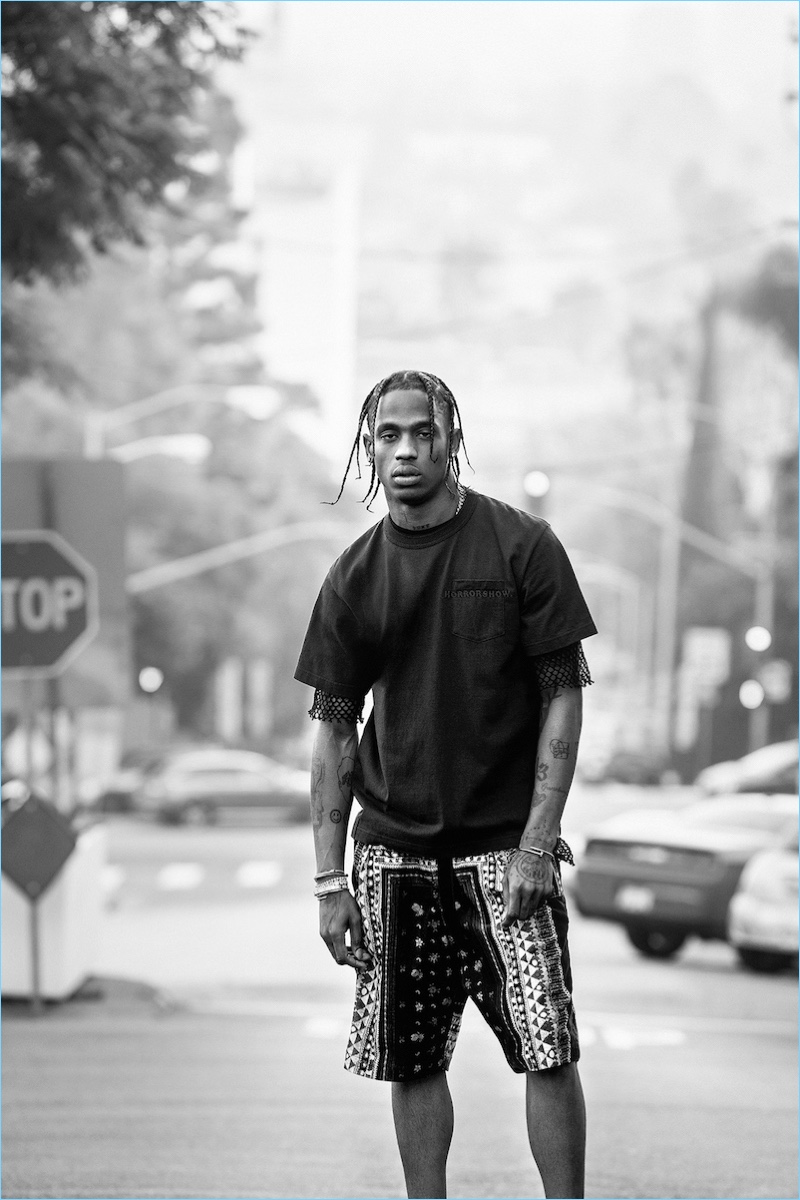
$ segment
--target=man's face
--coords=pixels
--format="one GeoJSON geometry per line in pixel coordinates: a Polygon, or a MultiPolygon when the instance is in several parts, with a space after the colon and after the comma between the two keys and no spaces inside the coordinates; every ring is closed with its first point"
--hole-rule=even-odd
{"type": "MultiPolygon", "coordinates": [[[[385,394],[379,401],[372,435],[365,434],[364,442],[368,455],[374,456],[377,475],[387,497],[406,504],[419,505],[431,499],[443,486],[448,472],[448,434],[449,414],[438,406],[434,405],[434,428],[433,451],[431,456],[430,420],[427,395],[421,390],[394,390],[385,394]]],[[[453,452],[457,450],[460,434],[455,430],[452,439],[453,452]]]]}

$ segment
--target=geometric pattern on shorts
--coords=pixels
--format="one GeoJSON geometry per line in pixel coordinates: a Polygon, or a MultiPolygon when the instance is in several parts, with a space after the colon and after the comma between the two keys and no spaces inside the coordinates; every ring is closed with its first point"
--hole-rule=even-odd
{"type": "Polygon", "coordinates": [[[379,846],[356,843],[353,873],[354,889],[362,916],[363,942],[373,961],[368,969],[358,972],[352,1024],[345,1059],[345,1069],[375,1079],[410,1079],[448,1068],[452,1057],[466,1000],[471,997],[495,1033],[513,1070],[519,1071],[544,1069],[577,1060],[580,1054],[571,990],[566,908],[562,897],[553,897],[527,921],[502,930],[502,878],[512,851],[506,850],[442,860],[405,854],[379,846]]]}

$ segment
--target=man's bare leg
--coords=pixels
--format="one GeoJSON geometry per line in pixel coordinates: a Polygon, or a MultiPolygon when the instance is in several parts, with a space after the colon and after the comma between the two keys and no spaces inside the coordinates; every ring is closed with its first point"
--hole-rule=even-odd
{"type": "Polygon", "coordinates": [[[527,1074],[526,1109],[529,1142],[544,1185],[546,1197],[579,1198],[584,1196],[586,1120],[584,1099],[576,1063],[527,1074]]]}
{"type": "Polygon", "coordinates": [[[416,1080],[392,1083],[392,1104],[397,1140],[405,1176],[408,1197],[441,1198],[446,1197],[446,1163],[453,1132],[453,1108],[445,1071],[416,1080]]]}

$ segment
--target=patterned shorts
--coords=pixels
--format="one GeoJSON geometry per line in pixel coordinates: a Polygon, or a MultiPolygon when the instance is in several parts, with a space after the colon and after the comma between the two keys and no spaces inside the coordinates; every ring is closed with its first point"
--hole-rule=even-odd
{"type": "Polygon", "coordinates": [[[506,850],[446,859],[422,858],[374,845],[355,844],[353,883],[363,922],[364,945],[372,957],[372,966],[358,973],[352,1026],[345,1061],[347,1070],[372,1079],[399,1081],[420,1077],[449,1068],[466,1000],[471,996],[500,1042],[510,1066],[515,1072],[535,1071],[578,1061],[579,1045],[571,994],[572,983],[567,938],[568,917],[563,896],[551,897],[529,920],[502,929],[502,878],[512,850],[506,850]]]}

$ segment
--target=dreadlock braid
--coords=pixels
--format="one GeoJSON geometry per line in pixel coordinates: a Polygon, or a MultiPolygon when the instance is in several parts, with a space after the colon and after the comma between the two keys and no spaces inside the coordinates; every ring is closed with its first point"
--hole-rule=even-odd
{"type": "MultiPolygon", "coordinates": [[[[441,379],[427,372],[407,370],[393,373],[377,383],[369,393],[361,407],[355,436],[339,491],[334,501],[323,503],[336,504],[341,499],[354,456],[357,469],[357,478],[361,479],[360,446],[364,424],[373,433],[378,405],[382,396],[391,391],[404,391],[421,390],[425,392],[428,402],[430,441],[430,456],[433,461],[433,450],[435,407],[437,403],[448,410],[449,417],[448,440],[448,462],[457,486],[460,478],[460,467],[457,454],[452,452],[452,435],[457,427],[462,433],[461,441],[467,463],[471,466],[464,441],[460,413],[454,395],[441,379]]],[[[367,503],[368,512],[380,486],[373,457],[370,461],[371,473],[368,491],[361,501],[367,503]]]]}

